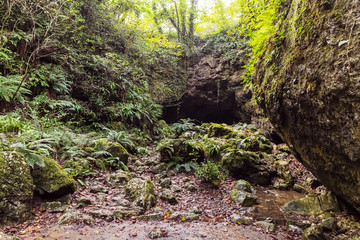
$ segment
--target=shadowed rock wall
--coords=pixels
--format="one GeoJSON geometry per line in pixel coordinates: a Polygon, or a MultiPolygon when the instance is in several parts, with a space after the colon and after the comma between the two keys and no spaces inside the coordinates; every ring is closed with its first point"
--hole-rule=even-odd
{"type": "Polygon", "coordinates": [[[269,41],[252,80],[256,83],[259,102],[272,123],[285,140],[297,154],[299,159],[325,186],[351,204],[359,211],[360,207],[360,0],[321,0],[310,1],[295,0],[286,2],[282,9],[285,17],[278,31],[277,40],[269,41]]]}

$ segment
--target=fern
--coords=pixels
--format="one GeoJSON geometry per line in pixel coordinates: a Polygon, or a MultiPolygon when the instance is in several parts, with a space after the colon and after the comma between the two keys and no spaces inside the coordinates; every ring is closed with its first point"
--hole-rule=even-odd
{"type": "Polygon", "coordinates": [[[30,94],[31,94],[31,91],[27,89],[22,85],[20,88],[19,87],[21,83],[22,79],[22,75],[11,75],[4,77],[5,76],[0,76],[0,99],[2,99],[8,102],[10,102],[13,98],[21,103],[24,103],[25,99],[24,100],[25,95],[30,94]],[[15,94],[16,92],[16,96],[14,96],[15,94]],[[18,88],[20,89],[17,91],[18,88]]]}
{"type": "Polygon", "coordinates": [[[187,118],[189,119],[181,119],[180,122],[172,124],[171,127],[172,130],[177,133],[180,134],[183,132],[190,130],[192,130],[194,128],[195,124],[192,119],[187,118]]]}
{"type": "Polygon", "coordinates": [[[25,145],[21,143],[17,143],[12,145],[13,148],[14,146],[15,151],[19,152],[25,159],[29,165],[30,165],[33,169],[35,165],[38,165],[39,167],[43,167],[45,166],[45,162],[42,156],[37,153],[37,151],[29,149],[29,145],[25,145]]]}

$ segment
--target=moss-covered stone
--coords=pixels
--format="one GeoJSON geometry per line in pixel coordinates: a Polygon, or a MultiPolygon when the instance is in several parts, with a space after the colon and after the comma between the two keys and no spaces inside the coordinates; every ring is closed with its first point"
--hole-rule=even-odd
{"type": "Polygon", "coordinates": [[[55,160],[48,158],[44,157],[45,163],[45,167],[40,167],[36,166],[31,174],[33,176],[35,187],[36,185],[36,191],[41,195],[45,197],[59,197],[69,193],[72,193],[76,191],[76,184],[75,180],[66,173],[55,160]]]}
{"type": "Polygon", "coordinates": [[[13,152],[1,152],[0,155],[0,224],[10,224],[25,221],[31,216],[31,211],[34,187],[33,180],[30,173],[30,167],[25,160],[19,153],[13,152]]]}
{"type": "Polygon", "coordinates": [[[129,154],[125,148],[119,143],[115,142],[107,141],[104,145],[106,151],[110,153],[113,157],[118,157],[120,161],[124,163],[125,164],[127,164],[129,156],[129,154]]]}
{"type": "Polygon", "coordinates": [[[320,195],[308,194],[307,197],[295,200],[292,201],[284,205],[283,210],[285,212],[291,212],[298,213],[306,215],[318,215],[325,212],[339,212],[340,210],[338,202],[335,196],[330,192],[327,193],[322,195],[320,195]]]}
{"type": "Polygon", "coordinates": [[[230,126],[225,124],[212,123],[208,123],[202,126],[206,126],[208,129],[208,133],[209,137],[218,137],[229,138],[236,137],[237,135],[236,131],[230,126]]]}
{"type": "Polygon", "coordinates": [[[127,183],[126,188],[126,195],[132,200],[134,205],[137,206],[142,207],[145,209],[149,209],[154,206],[155,206],[156,202],[156,199],[154,191],[154,186],[153,182],[149,179],[148,180],[144,180],[139,178],[133,178],[127,183]]]}

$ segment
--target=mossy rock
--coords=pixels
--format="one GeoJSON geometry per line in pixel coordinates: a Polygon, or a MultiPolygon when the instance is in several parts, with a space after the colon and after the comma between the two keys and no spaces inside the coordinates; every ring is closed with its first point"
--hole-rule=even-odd
{"type": "Polygon", "coordinates": [[[141,207],[145,209],[149,209],[154,206],[155,206],[156,202],[156,199],[154,191],[154,186],[153,182],[149,179],[148,180],[144,180],[139,178],[133,178],[127,183],[126,188],[126,195],[132,200],[134,205],[137,206],[141,207]]]}
{"type": "Polygon", "coordinates": [[[108,142],[105,143],[105,150],[110,153],[113,157],[118,157],[120,161],[127,165],[128,162],[129,154],[128,152],[120,143],[108,141],[108,142]]]}
{"type": "Polygon", "coordinates": [[[157,148],[160,152],[160,160],[163,162],[169,162],[175,158],[177,157],[181,157],[184,161],[192,161],[190,160],[200,161],[204,159],[205,157],[205,153],[204,148],[202,144],[202,141],[194,141],[188,140],[181,138],[177,139],[166,139],[160,142],[157,148]]]}
{"type": "Polygon", "coordinates": [[[11,224],[25,221],[31,216],[31,212],[34,188],[33,179],[30,172],[30,167],[25,160],[19,153],[13,152],[2,152],[0,155],[0,224],[11,224]]]}
{"type": "Polygon", "coordinates": [[[209,137],[216,137],[229,138],[236,137],[237,135],[237,133],[235,129],[230,126],[225,124],[211,123],[201,125],[208,128],[208,133],[209,137]]]}
{"type": "Polygon", "coordinates": [[[41,195],[45,197],[59,197],[69,193],[72,193],[76,191],[76,184],[75,180],[71,177],[67,175],[67,174],[55,160],[45,157],[44,156],[45,163],[45,167],[40,167],[36,166],[32,172],[32,174],[36,188],[36,191],[41,195]]]}
{"type": "Polygon", "coordinates": [[[340,210],[338,202],[335,196],[335,195],[330,192],[327,193],[322,195],[320,195],[308,194],[307,197],[291,201],[291,202],[287,203],[284,205],[282,210],[285,212],[292,212],[307,215],[318,215],[325,212],[339,212],[340,210]]]}

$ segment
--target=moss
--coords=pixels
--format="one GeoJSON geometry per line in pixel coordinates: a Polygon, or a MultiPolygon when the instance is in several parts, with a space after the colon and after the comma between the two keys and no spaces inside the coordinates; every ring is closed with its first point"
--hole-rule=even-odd
{"type": "Polygon", "coordinates": [[[55,160],[48,158],[44,157],[45,163],[45,167],[36,167],[32,172],[33,179],[36,186],[36,190],[42,195],[47,196],[56,197],[75,192],[76,190],[76,184],[75,180],[66,173],[55,160]]]}
{"type": "Polygon", "coordinates": [[[236,137],[237,135],[236,131],[231,127],[225,124],[211,123],[205,125],[201,125],[208,128],[208,133],[209,137],[218,137],[229,138],[236,137]]]}
{"type": "Polygon", "coordinates": [[[302,198],[300,199],[294,200],[284,205],[283,210],[283,211],[288,212],[292,212],[299,213],[307,215],[316,215],[320,214],[324,212],[339,212],[340,210],[336,197],[330,192],[327,193],[322,195],[308,194],[306,198],[302,198]]]}
{"type": "Polygon", "coordinates": [[[118,157],[120,161],[124,163],[125,164],[127,164],[129,156],[129,154],[125,148],[119,143],[115,142],[111,142],[109,141],[105,143],[105,150],[112,154],[113,157],[118,157]]]}
{"type": "Polygon", "coordinates": [[[30,172],[30,168],[26,161],[19,153],[11,152],[2,152],[0,155],[0,223],[4,223],[6,224],[24,221],[31,216],[31,207],[33,196],[34,184],[30,172]]]}
{"type": "Polygon", "coordinates": [[[154,185],[152,181],[148,179],[149,180],[144,180],[139,178],[135,178],[130,180],[126,186],[126,195],[132,200],[134,204],[140,207],[142,207],[146,209],[150,209],[151,207],[155,206],[156,203],[156,199],[154,191],[154,185]]]}

